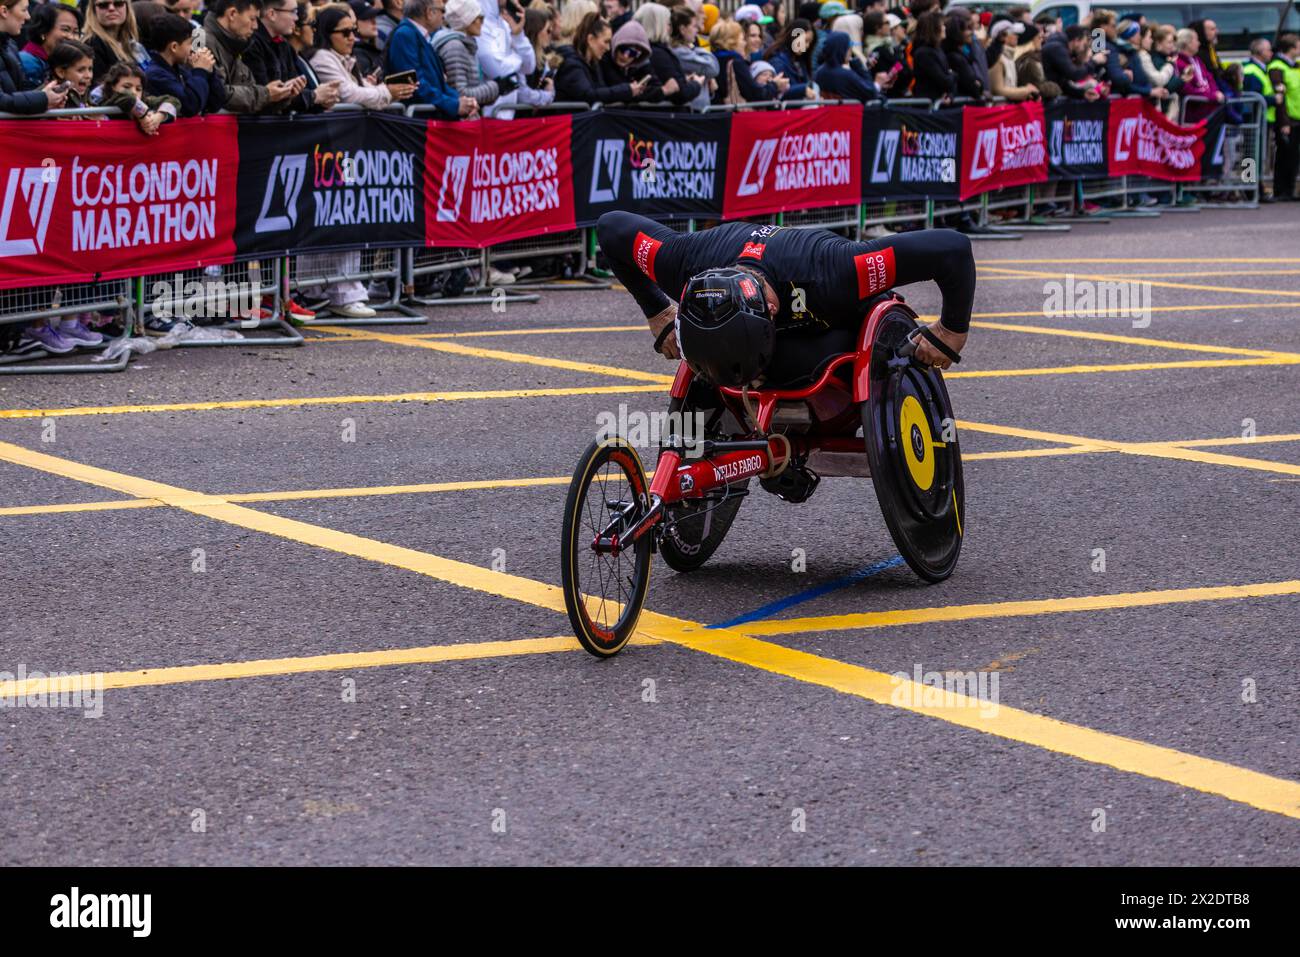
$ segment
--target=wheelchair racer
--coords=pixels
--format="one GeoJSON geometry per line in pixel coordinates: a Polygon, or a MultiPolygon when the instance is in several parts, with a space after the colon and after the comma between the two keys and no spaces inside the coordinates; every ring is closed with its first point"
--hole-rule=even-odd
{"type": "Polygon", "coordinates": [[[852,241],[827,230],[731,222],[693,233],[681,233],[641,216],[619,210],[603,214],[597,224],[598,241],[619,281],[633,295],[648,321],[657,351],[671,359],[683,358],[717,385],[739,386],[758,381],[780,342],[778,334],[812,332],[837,327],[859,328],[868,300],[892,287],[933,280],[943,294],[940,319],[922,328],[914,356],[919,362],[946,370],[957,357],[967,340],[977,274],[968,238],[948,229],[919,230],[867,242],[852,241]]]}

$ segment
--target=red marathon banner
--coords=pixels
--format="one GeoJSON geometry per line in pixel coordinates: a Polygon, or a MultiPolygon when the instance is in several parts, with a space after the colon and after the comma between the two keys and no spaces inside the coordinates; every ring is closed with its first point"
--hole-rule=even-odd
{"type": "Polygon", "coordinates": [[[1144,99],[1125,99],[1111,100],[1108,135],[1109,176],[1140,175],[1171,181],[1196,181],[1202,176],[1202,158],[1205,148],[1204,135],[1206,122],[1188,126],[1175,124],[1144,99]]]}
{"type": "Polygon", "coordinates": [[[570,116],[563,115],[527,120],[485,120],[474,122],[429,121],[426,138],[425,181],[425,237],[427,245],[480,248],[520,238],[574,229],[574,198],[570,116]]]}
{"type": "Polygon", "coordinates": [[[987,107],[968,107],[963,110],[962,160],[959,198],[963,201],[971,196],[992,190],[1045,181],[1048,175],[1045,116],[1041,102],[1033,102],[987,107]]]}
{"type": "Polygon", "coordinates": [[[862,106],[856,104],[821,108],[772,112],[739,111],[732,116],[723,212],[726,219],[742,219],[748,215],[855,204],[861,200],[861,178],[862,106]]]}
{"type": "Polygon", "coordinates": [[[231,260],[236,253],[233,238],[238,161],[237,122],[233,115],[180,120],[162,127],[158,136],[144,136],[132,121],[97,119],[0,122],[0,185],[4,190],[0,208],[0,288],[31,286],[50,281],[75,282],[164,272],[231,260]]]}

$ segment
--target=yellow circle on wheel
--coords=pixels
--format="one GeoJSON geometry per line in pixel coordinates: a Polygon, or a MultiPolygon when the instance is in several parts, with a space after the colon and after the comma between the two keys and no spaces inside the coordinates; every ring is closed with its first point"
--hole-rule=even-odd
{"type": "Polygon", "coordinates": [[[928,419],[920,403],[915,396],[907,395],[901,404],[899,437],[908,471],[914,483],[923,491],[928,491],[933,484],[935,473],[934,443],[928,419]]]}

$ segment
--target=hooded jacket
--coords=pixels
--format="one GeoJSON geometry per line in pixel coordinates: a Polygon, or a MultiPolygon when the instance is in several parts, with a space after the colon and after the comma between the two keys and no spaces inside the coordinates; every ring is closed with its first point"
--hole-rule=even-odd
{"type": "Polygon", "coordinates": [[[217,71],[227,92],[227,100],[223,108],[233,113],[258,113],[267,111],[270,105],[270,95],[266,86],[258,84],[248,64],[244,62],[243,56],[251,41],[240,40],[225,30],[215,15],[209,12],[203,21],[207,46],[212,52],[216,62],[217,71]]]}
{"type": "Polygon", "coordinates": [[[555,76],[555,93],[560,100],[604,104],[627,102],[631,100],[630,86],[626,81],[607,85],[597,65],[590,63],[571,45],[560,45],[555,52],[563,58],[555,76]]]}
{"type": "Polygon", "coordinates": [[[813,76],[823,95],[830,94],[863,102],[879,99],[880,95],[874,84],[866,80],[850,66],[844,65],[851,45],[851,37],[846,33],[836,31],[829,34],[822,48],[820,65],[813,76]]]}
{"type": "Polygon", "coordinates": [[[634,20],[629,20],[613,34],[608,51],[601,59],[599,68],[605,84],[629,83],[649,74],[652,82],[638,95],[629,97],[629,102],[634,103],[658,102],[663,100],[662,88],[654,78],[650,67],[651,49],[647,35],[643,27],[634,20]],[[635,47],[640,51],[638,57],[624,68],[619,66],[615,60],[615,51],[621,47],[635,47]]]}

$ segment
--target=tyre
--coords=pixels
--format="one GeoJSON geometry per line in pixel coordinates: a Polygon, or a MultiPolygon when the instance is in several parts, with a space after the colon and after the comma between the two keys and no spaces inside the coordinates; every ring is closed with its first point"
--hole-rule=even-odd
{"type": "Polygon", "coordinates": [[[625,533],[648,509],[648,482],[637,452],[619,436],[594,442],[584,453],[576,469],[566,499],[561,550],[563,596],[570,621],[583,648],[601,659],[617,654],[632,636],[645,600],[648,585],[652,533],[647,533],[633,547],[614,554],[596,549],[595,542],[625,533]]]}

